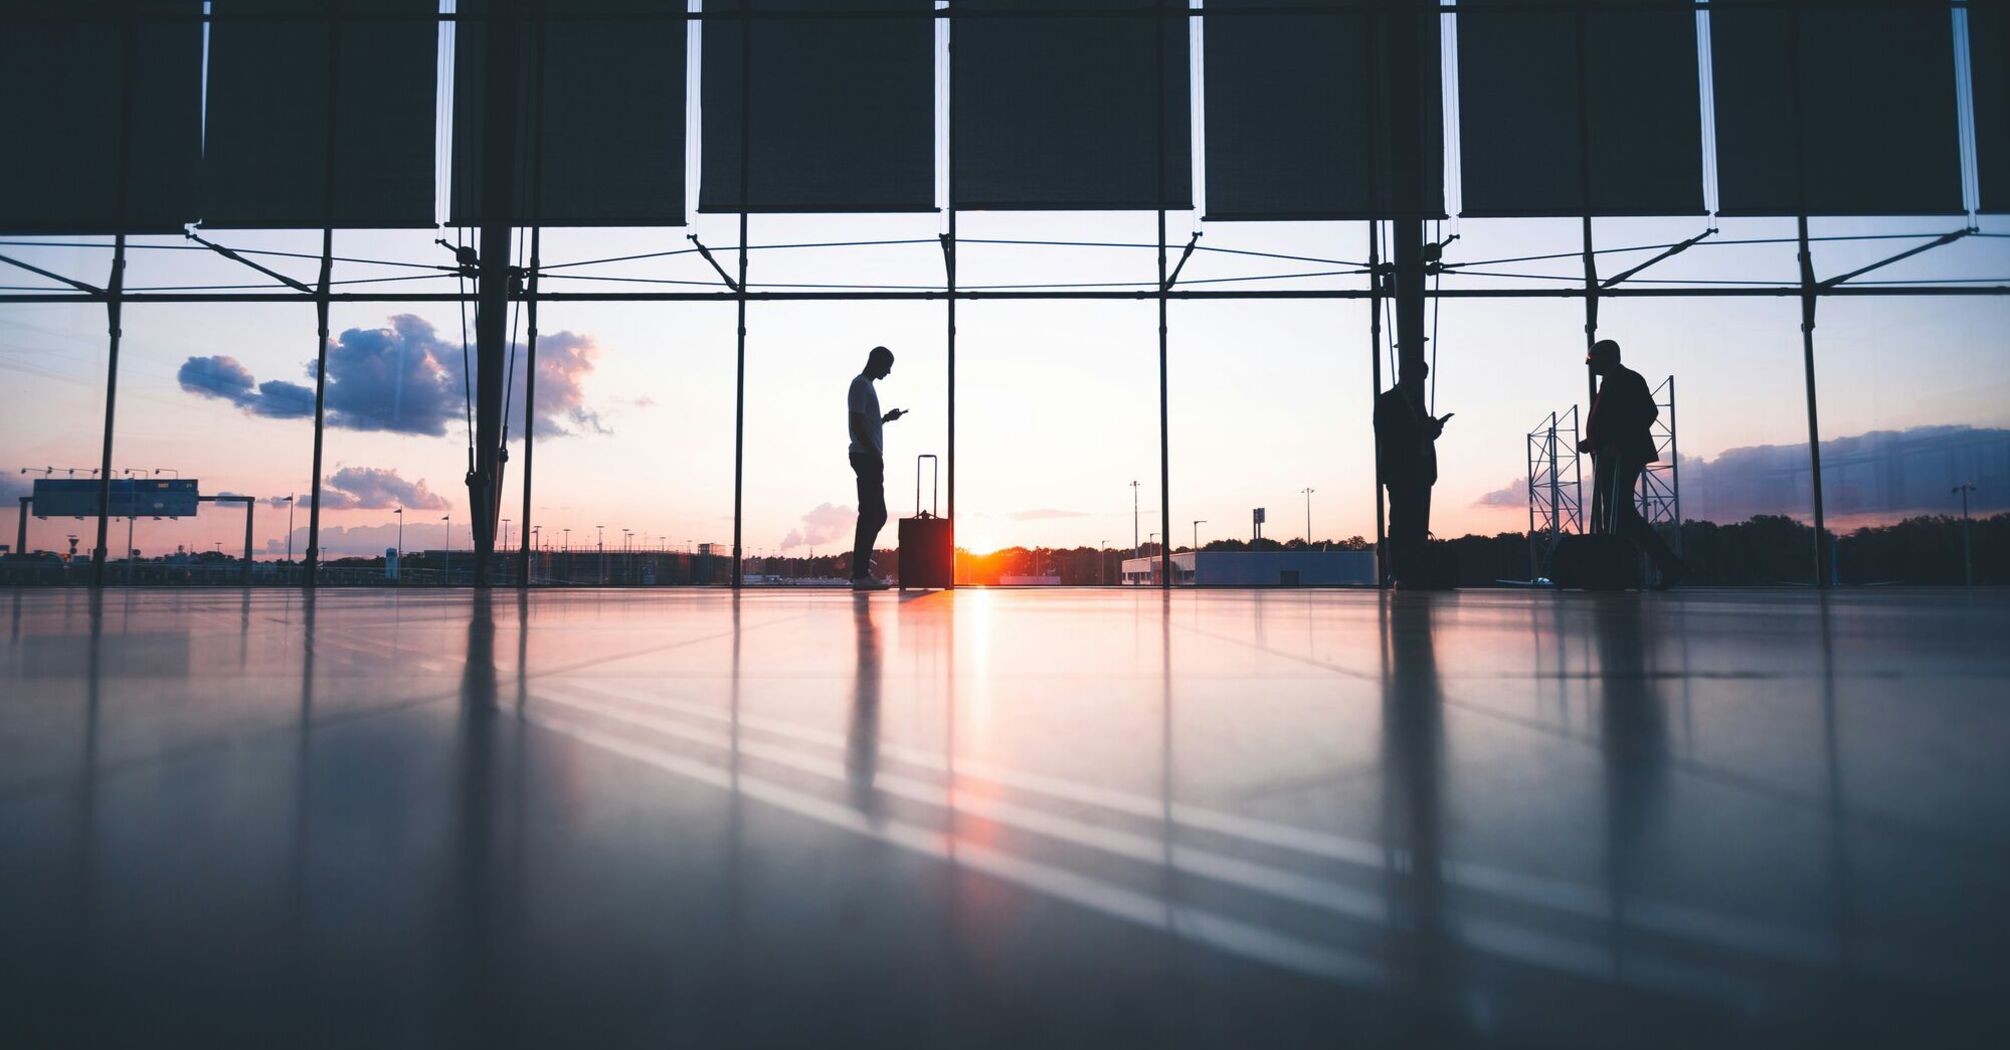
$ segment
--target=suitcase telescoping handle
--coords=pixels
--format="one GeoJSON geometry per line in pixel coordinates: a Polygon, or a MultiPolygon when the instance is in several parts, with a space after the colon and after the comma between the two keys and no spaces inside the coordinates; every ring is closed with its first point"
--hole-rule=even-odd
{"type": "Polygon", "coordinates": [[[916,517],[939,517],[939,460],[935,454],[919,454],[917,458],[916,491],[916,517]],[[922,514],[920,497],[921,485],[921,463],[923,459],[931,461],[931,511],[926,514],[922,514]]]}

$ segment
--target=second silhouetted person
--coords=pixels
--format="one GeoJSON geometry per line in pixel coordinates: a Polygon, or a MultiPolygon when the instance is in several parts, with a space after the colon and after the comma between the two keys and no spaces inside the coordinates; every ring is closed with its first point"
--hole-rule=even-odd
{"type": "Polygon", "coordinates": [[[1397,385],[1377,396],[1373,414],[1378,472],[1388,497],[1389,515],[1384,566],[1395,585],[1406,588],[1440,586],[1446,583],[1428,564],[1428,538],[1430,529],[1431,491],[1438,477],[1435,444],[1451,414],[1434,418],[1425,406],[1424,387],[1429,368],[1422,360],[1408,359],[1402,364],[1397,385]]]}
{"type": "Polygon", "coordinates": [[[1661,587],[1672,586],[1686,574],[1686,566],[1639,513],[1634,498],[1635,487],[1646,466],[1658,460],[1658,450],[1650,427],[1658,418],[1658,407],[1644,377],[1621,364],[1620,344],[1610,339],[1595,342],[1586,359],[1591,371],[1601,379],[1578,449],[1593,455],[1595,482],[1592,521],[1594,531],[1609,531],[1630,538],[1658,565],[1661,587]]]}

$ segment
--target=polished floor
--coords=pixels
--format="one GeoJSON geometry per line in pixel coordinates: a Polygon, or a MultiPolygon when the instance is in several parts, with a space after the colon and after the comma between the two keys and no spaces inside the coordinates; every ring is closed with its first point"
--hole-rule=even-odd
{"type": "Polygon", "coordinates": [[[2010,961],[2010,592],[1925,591],[1626,594],[968,590],[929,594],[645,592],[455,592],[0,591],[0,601],[0,1000],[8,1046],[1465,1046],[2003,1046],[2010,961]]]}

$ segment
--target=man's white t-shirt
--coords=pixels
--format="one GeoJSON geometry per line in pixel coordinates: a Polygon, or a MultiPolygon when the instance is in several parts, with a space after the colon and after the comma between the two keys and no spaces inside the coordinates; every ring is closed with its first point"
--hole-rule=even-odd
{"type": "Polygon", "coordinates": [[[883,430],[882,415],[873,381],[862,373],[852,379],[848,394],[847,432],[851,433],[850,416],[854,414],[863,416],[867,421],[867,434],[871,440],[871,447],[864,447],[854,436],[848,448],[851,454],[867,453],[883,459],[883,430]]]}

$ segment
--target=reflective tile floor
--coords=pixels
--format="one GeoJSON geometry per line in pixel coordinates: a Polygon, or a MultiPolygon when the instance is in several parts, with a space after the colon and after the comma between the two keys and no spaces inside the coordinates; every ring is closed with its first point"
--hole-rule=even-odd
{"type": "Polygon", "coordinates": [[[8,1046],[1522,1046],[2000,1046],[2010,983],[2010,592],[1710,592],[1606,596],[1503,592],[1386,596],[1368,592],[965,591],[922,595],[659,593],[257,593],[0,591],[0,1029],[8,1046]]]}

